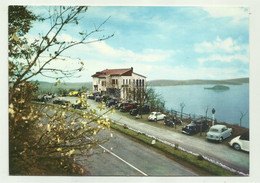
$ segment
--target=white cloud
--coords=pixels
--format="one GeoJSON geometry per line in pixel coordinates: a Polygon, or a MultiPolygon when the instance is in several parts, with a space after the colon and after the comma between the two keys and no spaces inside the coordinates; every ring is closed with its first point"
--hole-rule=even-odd
{"type": "Polygon", "coordinates": [[[238,46],[236,41],[235,41],[231,38],[230,37],[224,40],[222,40],[218,36],[214,42],[207,42],[205,41],[199,44],[196,44],[195,47],[195,51],[201,53],[211,52],[222,51],[229,53],[242,50],[243,49],[239,46],[238,46]]]}
{"type": "Polygon", "coordinates": [[[147,80],[166,79],[178,80],[193,79],[225,79],[232,78],[245,77],[238,69],[234,68],[210,68],[200,67],[196,69],[183,66],[175,66],[177,67],[162,65],[156,65],[156,66],[148,64],[141,62],[125,64],[115,63],[108,64],[105,60],[88,60],[86,63],[86,70],[82,78],[85,78],[85,80],[92,81],[91,75],[98,71],[108,68],[128,68],[133,67],[135,72],[143,75],[147,77],[147,80]]]}
{"type": "MultiPolygon", "coordinates": [[[[57,58],[46,65],[45,68],[58,69],[66,71],[71,70],[77,69],[80,68],[81,64],[80,63],[81,61],[77,59],[75,59],[64,57],[59,57],[57,58]]],[[[50,59],[50,57],[46,55],[47,56],[41,56],[39,59],[38,65],[40,62],[40,65],[35,66],[34,65],[33,70],[38,70],[39,67],[43,65],[46,61],[50,59]]]]}
{"type": "Polygon", "coordinates": [[[212,55],[208,57],[204,58],[200,58],[197,60],[201,63],[207,62],[210,61],[214,61],[227,62],[240,61],[244,63],[248,63],[249,62],[249,58],[247,56],[239,54],[235,54],[237,55],[230,55],[226,56],[225,54],[225,56],[219,55],[212,55]]]}
{"type": "Polygon", "coordinates": [[[199,44],[195,44],[195,51],[199,53],[205,53],[212,54],[203,58],[198,58],[198,61],[201,63],[212,61],[227,62],[239,61],[244,63],[248,63],[249,61],[248,54],[247,56],[248,50],[248,46],[244,44],[240,45],[238,45],[237,41],[232,39],[230,37],[224,40],[223,40],[218,37],[212,42],[207,42],[205,41],[199,44]],[[244,53],[246,54],[241,54],[244,53]]]}
{"type": "Polygon", "coordinates": [[[107,58],[108,58],[120,61],[131,62],[162,62],[164,61],[176,53],[172,50],[151,49],[145,49],[140,51],[142,52],[137,53],[129,49],[122,48],[116,49],[110,46],[104,41],[100,42],[98,42],[90,44],[83,48],[87,49],[84,51],[92,52],[96,53],[98,55],[102,55],[102,57],[107,58]]]}
{"type": "MultiPolygon", "coordinates": [[[[58,35],[56,36],[58,37],[56,37],[58,41],[63,42],[63,41],[68,42],[74,41],[78,41],[80,40],[76,38],[69,35],[70,34],[63,33],[58,35]]],[[[36,36],[32,34],[27,34],[26,36],[27,40],[29,43],[33,43],[36,40],[40,40],[41,42],[42,38],[40,36],[36,36]]],[[[52,32],[50,32],[48,37],[51,39],[52,39],[55,34],[52,32]]],[[[40,43],[39,41],[38,43],[40,43]]]]}
{"type": "MultiPolygon", "coordinates": [[[[175,67],[167,65],[154,65],[148,64],[144,62],[128,62],[130,63],[107,62],[106,59],[88,59],[84,61],[85,66],[85,70],[79,73],[80,77],[78,78],[69,78],[68,82],[81,82],[92,81],[91,75],[99,71],[103,70],[107,68],[109,69],[116,68],[128,68],[133,67],[135,72],[143,75],[147,77],[147,80],[166,79],[178,80],[193,79],[225,79],[232,78],[245,77],[238,69],[234,68],[210,68],[200,67],[196,69],[183,66],[177,66],[175,67]]],[[[61,68],[65,69],[69,66],[77,67],[78,60],[71,59],[67,59],[67,61],[58,60],[50,66],[57,68],[61,68]]]]}
{"type": "Polygon", "coordinates": [[[229,17],[233,18],[233,23],[237,23],[242,19],[247,18],[249,17],[248,10],[247,8],[239,7],[206,7],[202,9],[207,12],[211,17],[218,18],[222,18],[229,17]]]}
{"type": "Polygon", "coordinates": [[[57,36],[57,40],[62,42],[63,41],[68,42],[75,41],[79,41],[79,39],[73,37],[67,34],[63,33],[57,36]]]}

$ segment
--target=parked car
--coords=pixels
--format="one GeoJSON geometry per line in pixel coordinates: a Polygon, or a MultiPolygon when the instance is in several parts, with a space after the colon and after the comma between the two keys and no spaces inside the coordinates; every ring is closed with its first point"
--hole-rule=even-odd
{"type": "Polygon", "coordinates": [[[97,93],[92,93],[88,95],[87,96],[88,99],[90,99],[94,100],[96,96],[100,96],[100,93],[96,92],[97,93]]]}
{"type": "Polygon", "coordinates": [[[204,132],[208,130],[208,124],[207,120],[203,119],[198,119],[191,121],[191,123],[182,128],[182,133],[190,135],[193,135],[199,133],[200,131],[204,132]]]}
{"type": "Polygon", "coordinates": [[[103,95],[101,98],[101,101],[106,103],[108,100],[113,99],[111,97],[107,95],[103,95]]]}
{"type": "Polygon", "coordinates": [[[236,150],[243,150],[249,152],[249,131],[245,133],[232,139],[229,143],[229,145],[235,149],[236,150]]]}
{"type": "Polygon", "coordinates": [[[131,103],[127,102],[122,102],[118,103],[115,107],[116,109],[120,109],[124,107],[125,106],[129,105],[131,103]]]}
{"type": "Polygon", "coordinates": [[[34,99],[34,101],[41,102],[46,102],[54,98],[56,96],[54,94],[48,93],[49,94],[44,94],[38,95],[36,99],[34,99]]]}
{"type": "Polygon", "coordinates": [[[82,105],[82,103],[77,100],[76,103],[71,105],[72,108],[77,109],[85,109],[88,108],[84,105],[82,105]]]}
{"type": "Polygon", "coordinates": [[[225,125],[216,125],[212,126],[206,136],[206,139],[211,140],[222,142],[222,141],[230,136],[231,136],[232,132],[232,128],[227,128],[227,126],[225,125]]]}
{"type": "Polygon", "coordinates": [[[163,120],[166,116],[166,115],[160,112],[153,112],[148,116],[148,120],[150,121],[154,121],[163,120]]]}
{"type": "Polygon", "coordinates": [[[123,105],[120,109],[120,112],[130,112],[130,110],[137,108],[137,103],[131,103],[127,105],[123,105]]]}
{"type": "Polygon", "coordinates": [[[100,97],[99,95],[95,97],[95,101],[97,102],[101,102],[102,100],[101,95],[100,97]]]}
{"type": "MultiPolygon", "coordinates": [[[[150,111],[150,109],[148,105],[144,105],[143,107],[142,105],[142,112],[141,110],[142,114],[148,114],[150,111]]],[[[139,114],[139,106],[136,107],[138,108],[130,110],[130,115],[135,116],[138,114],[139,114]]]]}
{"type": "Polygon", "coordinates": [[[106,106],[109,107],[116,105],[118,103],[118,99],[111,99],[106,102],[106,106]]]}
{"type": "Polygon", "coordinates": [[[57,99],[53,101],[53,105],[54,104],[65,106],[68,106],[70,103],[71,102],[61,99],[57,99]]]}
{"type": "Polygon", "coordinates": [[[174,127],[175,123],[177,125],[182,125],[182,121],[179,119],[177,119],[173,116],[166,116],[164,120],[164,125],[167,126],[174,127]]]}
{"type": "Polygon", "coordinates": [[[82,105],[81,103],[77,104],[72,104],[71,107],[75,109],[81,109],[82,105]]]}
{"type": "Polygon", "coordinates": [[[164,124],[165,126],[169,126],[169,127],[173,128],[175,124],[171,119],[172,118],[166,117],[164,119],[164,124]]]}
{"type": "Polygon", "coordinates": [[[76,96],[80,93],[77,91],[71,91],[70,93],[69,91],[69,96],[76,96]]]}

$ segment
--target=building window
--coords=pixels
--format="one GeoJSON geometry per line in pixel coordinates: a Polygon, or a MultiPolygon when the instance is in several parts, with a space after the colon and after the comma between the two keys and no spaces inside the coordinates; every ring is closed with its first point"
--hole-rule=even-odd
{"type": "Polygon", "coordinates": [[[136,81],[136,86],[138,86],[138,78],[136,81]]]}
{"type": "Polygon", "coordinates": [[[115,79],[112,79],[112,83],[114,86],[115,82],[115,79]]]}
{"type": "Polygon", "coordinates": [[[142,79],[142,86],[144,86],[144,79],[142,79]]]}
{"type": "Polygon", "coordinates": [[[116,85],[118,85],[118,79],[114,80],[116,81],[116,85]]]}
{"type": "Polygon", "coordinates": [[[128,83],[128,79],[126,79],[126,86],[128,83]]]}
{"type": "Polygon", "coordinates": [[[123,85],[125,85],[125,79],[123,79],[123,85]]]}
{"type": "Polygon", "coordinates": [[[131,79],[129,79],[129,86],[131,83],[131,79]]]}
{"type": "Polygon", "coordinates": [[[135,85],[135,79],[133,79],[133,85],[135,85]]]}
{"type": "Polygon", "coordinates": [[[98,91],[98,85],[94,85],[94,91],[98,91]]]}
{"type": "Polygon", "coordinates": [[[101,86],[106,86],[106,81],[102,81],[101,84],[101,86]]]}

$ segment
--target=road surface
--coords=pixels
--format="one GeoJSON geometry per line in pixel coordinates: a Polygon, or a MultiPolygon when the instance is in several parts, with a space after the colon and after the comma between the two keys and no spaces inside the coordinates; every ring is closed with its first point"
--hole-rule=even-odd
{"type": "Polygon", "coordinates": [[[100,133],[110,139],[109,141],[101,145],[96,149],[91,152],[86,156],[82,156],[77,158],[77,163],[83,166],[87,170],[86,175],[101,176],[195,176],[199,175],[192,170],[185,167],[160,153],[155,151],[146,145],[136,142],[115,131],[111,130],[106,130],[100,133]],[[111,132],[114,135],[111,138],[111,132]]]}

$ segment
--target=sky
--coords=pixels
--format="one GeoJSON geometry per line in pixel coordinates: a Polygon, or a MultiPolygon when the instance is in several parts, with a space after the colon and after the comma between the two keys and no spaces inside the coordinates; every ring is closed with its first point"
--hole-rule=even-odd
{"type": "MultiPolygon", "coordinates": [[[[50,66],[55,68],[70,69],[76,67],[80,62],[84,63],[85,69],[77,75],[80,77],[66,79],[63,81],[70,82],[85,82],[92,81],[91,75],[98,71],[106,69],[134,68],[134,72],[147,76],[147,80],[166,79],[178,80],[199,79],[227,79],[249,77],[249,10],[244,7],[212,7],[150,6],[123,6],[113,7],[91,6],[84,15],[82,15],[78,25],[69,26],[59,35],[58,39],[68,41],[75,40],[79,40],[79,32],[88,31],[92,30],[109,17],[108,21],[102,26],[103,31],[99,34],[94,35],[88,38],[88,40],[94,40],[101,36],[114,34],[113,37],[105,41],[74,47],[63,53],[61,59],[54,62],[50,66]]],[[[28,39],[33,39],[40,33],[45,33],[50,27],[50,22],[36,22],[28,34],[28,39]]],[[[35,14],[42,15],[46,14],[46,7],[29,7],[35,14]]],[[[38,75],[33,80],[48,81],[55,81],[38,75]]]]}

